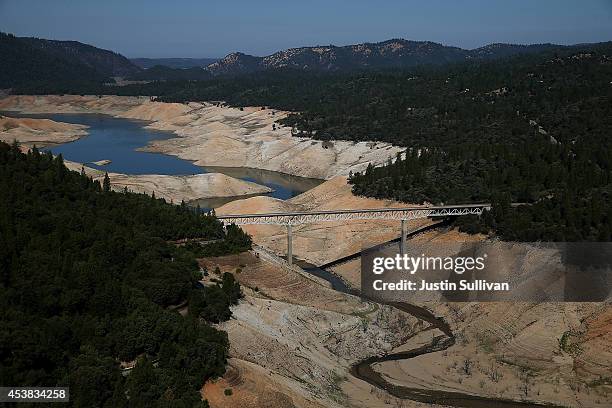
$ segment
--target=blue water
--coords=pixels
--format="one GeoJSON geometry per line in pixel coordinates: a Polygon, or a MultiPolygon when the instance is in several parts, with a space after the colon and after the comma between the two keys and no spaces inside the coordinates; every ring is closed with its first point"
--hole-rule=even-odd
{"type": "Polygon", "coordinates": [[[94,114],[16,114],[12,112],[4,112],[8,116],[45,118],[61,122],[88,125],[88,135],[75,141],[49,148],[55,154],[62,154],[65,159],[86,164],[90,167],[96,168],[104,171],[131,174],[149,174],[188,175],[206,173],[202,168],[188,161],[172,156],[162,154],[137,151],[136,149],[146,146],[150,141],[171,138],[173,133],[146,129],[147,122],[117,118],[108,115],[94,114]],[[104,159],[112,160],[110,164],[103,166],[96,166],[92,162],[104,159]]]}
{"type": "MultiPolygon", "coordinates": [[[[189,175],[213,172],[217,172],[270,187],[274,192],[266,194],[276,198],[289,199],[320,184],[322,180],[298,177],[276,172],[249,168],[201,167],[177,157],[158,153],[143,152],[138,150],[154,140],[168,139],[176,136],[171,132],[154,130],[145,128],[148,122],[144,121],[120,118],[99,114],[24,114],[13,112],[0,112],[6,116],[17,117],[45,118],[60,122],[88,125],[88,135],[75,141],[49,148],[55,154],[62,154],[65,159],[86,164],[87,166],[104,171],[129,174],[189,175]],[[100,160],[111,160],[109,164],[101,166],[91,163],[100,160]]],[[[240,197],[198,200],[200,206],[206,208],[214,208],[240,197]]]]}

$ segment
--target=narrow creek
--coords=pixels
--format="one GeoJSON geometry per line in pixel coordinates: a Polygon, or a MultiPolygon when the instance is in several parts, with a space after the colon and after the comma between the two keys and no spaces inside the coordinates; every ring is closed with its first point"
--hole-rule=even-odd
{"type": "MultiPolygon", "coordinates": [[[[460,392],[417,388],[397,385],[388,381],[372,367],[376,364],[390,361],[407,360],[431,353],[442,352],[455,344],[455,337],[450,326],[442,317],[438,317],[424,307],[406,303],[393,302],[386,304],[411,315],[430,324],[434,328],[438,329],[442,334],[434,338],[431,343],[411,350],[368,357],[354,364],[350,371],[351,375],[389,393],[397,398],[411,400],[424,403],[467,408],[489,408],[493,407],[508,408],[547,407],[557,407],[552,404],[543,404],[527,401],[518,401],[507,399],[486,397],[460,392]]],[[[340,263],[339,260],[327,264],[322,267],[317,267],[298,260],[298,265],[302,266],[305,271],[328,281],[334,290],[341,292],[358,296],[362,295],[359,290],[351,287],[339,277],[325,268],[340,263]]],[[[428,230],[446,225],[445,221],[425,228],[428,230]]],[[[407,235],[409,239],[424,231],[420,229],[407,235]]],[[[354,254],[340,260],[345,263],[348,259],[355,259],[358,255],[354,254]]],[[[369,301],[381,304],[380,302],[365,298],[369,301]]],[[[382,245],[387,245],[398,240],[394,240],[382,245]]]]}

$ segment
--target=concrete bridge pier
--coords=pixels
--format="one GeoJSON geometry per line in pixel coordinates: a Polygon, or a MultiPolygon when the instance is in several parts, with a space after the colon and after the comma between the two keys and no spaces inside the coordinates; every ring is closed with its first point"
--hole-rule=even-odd
{"type": "Polygon", "coordinates": [[[287,261],[290,266],[291,266],[293,262],[292,259],[292,226],[291,224],[287,224],[287,261]]]}
{"type": "Polygon", "coordinates": [[[409,220],[403,219],[401,221],[401,230],[400,249],[400,253],[402,256],[406,254],[406,247],[407,227],[407,221],[409,220]]]}

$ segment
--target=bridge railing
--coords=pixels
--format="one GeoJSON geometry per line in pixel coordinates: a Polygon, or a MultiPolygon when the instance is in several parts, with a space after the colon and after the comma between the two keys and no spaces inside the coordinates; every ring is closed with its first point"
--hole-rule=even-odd
{"type": "Polygon", "coordinates": [[[269,225],[294,225],[320,222],[354,220],[408,220],[432,217],[457,216],[474,214],[479,216],[486,209],[490,209],[491,204],[473,204],[473,205],[397,208],[341,210],[306,212],[272,213],[232,215],[218,215],[217,218],[226,224],[246,225],[250,224],[269,225]]]}

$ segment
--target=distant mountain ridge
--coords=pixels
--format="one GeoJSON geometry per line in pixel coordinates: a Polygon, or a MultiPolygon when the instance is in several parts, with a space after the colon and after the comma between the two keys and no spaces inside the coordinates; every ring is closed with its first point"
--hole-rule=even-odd
{"type": "Polygon", "coordinates": [[[335,71],[374,68],[407,67],[425,64],[439,65],[447,63],[478,59],[488,59],[501,58],[524,53],[536,53],[549,49],[565,47],[560,45],[548,44],[522,45],[506,44],[492,44],[472,50],[467,50],[428,41],[415,41],[400,39],[393,39],[377,43],[367,43],[343,46],[321,46],[292,48],[262,57],[253,56],[238,52],[232,53],[206,68],[214,75],[235,75],[272,69],[287,68],[322,71],[335,71]]]}
{"type": "Polygon", "coordinates": [[[369,69],[406,68],[424,64],[437,65],[474,60],[486,60],[572,47],[550,44],[521,45],[509,44],[492,44],[472,50],[467,50],[434,42],[393,39],[381,42],[339,46],[332,45],[292,48],[261,57],[235,52],[219,60],[182,58],[139,58],[131,60],[118,53],[74,41],[62,41],[16,36],[0,32],[0,89],[18,87],[32,91],[44,84],[50,89],[70,89],[77,82],[80,90],[94,90],[101,85],[111,83],[114,76],[137,81],[199,81],[222,75],[232,76],[285,68],[307,71],[332,72],[369,69]]]}
{"type": "Polygon", "coordinates": [[[206,67],[214,62],[218,61],[218,58],[130,58],[130,61],[141,68],[145,69],[149,69],[156,66],[164,66],[175,69],[202,68],[206,67]]]}
{"type": "Polygon", "coordinates": [[[185,80],[194,81],[212,79],[212,74],[205,68],[200,67],[180,68],[174,68],[163,65],[155,65],[129,77],[130,80],[143,81],[176,81],[185,80]]]}

